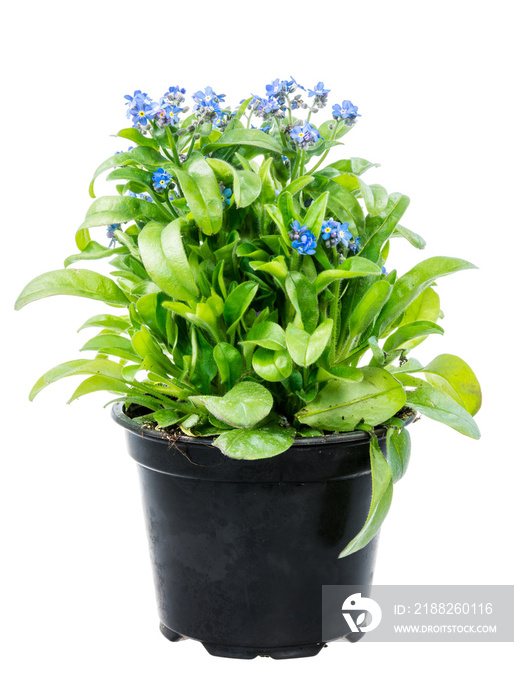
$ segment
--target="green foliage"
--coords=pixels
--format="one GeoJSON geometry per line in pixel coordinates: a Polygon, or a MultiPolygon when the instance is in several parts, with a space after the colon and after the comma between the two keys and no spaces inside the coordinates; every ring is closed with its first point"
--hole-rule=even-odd
{"type": "Polygon", "coordinates": [[[372,498],[367,518],[361,530],[347,545],[338,558],[345,557],[361,549],[369,543],[379,530],[390,508],[393,492],[393,480],[391,468],[380,450],[377,438],[373,435],[370,445],[370,458],[372,478],[372,498]]]}
{"type": "Polygon", "coordinates": [[[124,400],[125,406],[148,411],[138,420],[190,435],[215,437],[215,446],[234,459],[265,459],[289,449],[295,437],[358,430],[371,431],[370,450],[374,497],[363,530],[345,547],[344,556],[360,549],[377,533],[391,502],[393,484],[406,473],[411,439],[398,416],[406,406],[475,439],[480,435],[473,417],[481,406],[480,386],[472,370],[462,359],[445,353],[425,366],[407,354],[433,334],[442,334],[440,300],[433,286],[443,276],[475,267],[464,260],[440,256],[427,258],[402,275],[382,269],[398,237],[422,250],[426,241],[401,223],[410,199],[364,180],[362,176],[376,164],[360,158],[345,158],[326,165],[326,158],[355,120],[329,119],[319,125],[320,139],[300,145],[292,136],[295,115],[286,108],[283,120],[265,114],[265,131],[251,127],[256,109],[251,98],[242,103],[235,116],[224,110],[221,127],[208,112],[189,115],[179,123],[162,128],[151,118],[147,129],[125,128],[117,135],[136,145],[109,158],[95,171],[89,193],[102,173],[117,186],[113,195],[95,198],[75,236],[77,250],[66,257],[63,268],[40,275],[26,285],[15,303],[18,309],[35,300],[58,294],[81,296],[123,309],[122,314],[98,313],[80,327],[97,331],[81,349],[94,354],[89,359],[68,361],[43,374],[30,393],[31,400],[47,385],[66,377],[87,375],[69,400],[97,391],[107,391],[124,400]],[[346,225],[346,241],[332,247],[326,237],[327,227],[332,220],[346,225]],[[306,226],[313,246],[309,251],[296,247],[294,227],[306,226]],[[107,260],[112,268],[109,276],[72,266],[107,260]],[[386,425],[388,462],[379,450],[373,428],[386,425]],[[95,240],[99,227],[109,226],[111,246],[95,240]],[[170,182],[165,188],[154,186],[154,172],[160,168],[170,182]]]}

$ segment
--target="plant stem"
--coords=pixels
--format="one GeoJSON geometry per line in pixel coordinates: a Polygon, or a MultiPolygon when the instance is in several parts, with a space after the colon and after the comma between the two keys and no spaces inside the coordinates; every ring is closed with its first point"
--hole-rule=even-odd
{"type": "Polygon", "coordinates": [[[328,149],[314,166],[311,170],[310,170],[305,174],[308,176],[315,172],[318,168],[324,161],[328,155],[328,149]]]}
{"type": "Polygon", "coordinates": [[[177,218],[178,215],[172,204],[173,199],[170,199],[170,190],[168,189],[167,188],[166,193],[168,206],[172,214],[174,219],[177,218]]]}
{"type": "Polygon", "coordinates": [[[299,177],[303,176],[304,172],[305,165],[306,153],[303,149],[300,155],[300,168],[299,177]]]}
{"type": "MultiPolygon", "coordinates": [[[[339,315],[339,302],[340,288],[341,284],[340,280],[336,280],[330,285],[330,290],[333,295],[333,298],[330,303],[329,316],[333,322],[330,350],[329,352],[328,361],[331,366],[335,363],[335,359],[337,339],[339,315]]],[[[337,268],[339,259],[339,255],[336,246],[333,246],[332,252],[334,268],[337,268]]]]}
{"type": "Polygon", "coordinates": [[[166,130],[168,138],[168,141],[172,150],[174,160],[176,165],[179,166],[181,165],[180,159],[177,148],[175,139],[171,131],[169,126],[166,126],[166,130]]]}
{"type": "Polygon", "coordinates": [[[162,203],[158,201],[157,200],[154,193],[151,194],[154,194],[153,201],[153,202],[161,212],[167,216],[169,216],[169,214],[168,210],[164,207],[162,203]]]}
{"type": "Polygon", "coordinates": [[[284,133],[280,127],[280,123],[276,117],[274,117],[275,122],[279,133],[281,137],[282,143],[285,149],[286,147],[287,149],[287,142],[284,133]]]}
{"type": "MultiPolygon", "coordinates": [[[[324,162],[327,157],[329,153],[329,149],[327,149],[320,159],[315,165],[312,169],[307,172],[306,175],[310,175],[318,169],[320,165],[324,162]]],[[[328,140],[331,142],[335,140],[337,131],[337,120],[334,125],[334,129],[332,133],[331,138],[328,140]]]]}
{"type": "Polygon", "coordinates": [[[286,99],[288,107],[289,123],[292,124],[292,114],[291,103],[288,97],[286,95],[286,99]]]}
{"type": "Polygon", "coordinates": [[[295,179],[296,173],[301,159],[299,150],[297,150],[294,162],[292,171],[291,172],[291,182],[295,179]]]}

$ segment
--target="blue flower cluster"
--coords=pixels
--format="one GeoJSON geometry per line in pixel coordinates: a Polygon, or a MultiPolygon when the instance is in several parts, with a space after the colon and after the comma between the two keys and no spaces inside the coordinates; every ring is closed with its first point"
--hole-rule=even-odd
{"type": "Polygon", "coordinates": [[[320,97],[327,96],[330,91],[331,90],[325,88],[323,82],[318,82],[316,86],[315,85],[313,89],[309,89],[308,96],[309,97],[317,96],[320,97]]]}
{"type": "Polygon", "coordinates": [[[158,192],[162,192],[166,190],[169,186],[172,181],[171,175],[161,167],[157,170],[153,172],[152,177],[152,181],[154,189],[158,192]]]}
{"type": "Polygon", "coordinates": [[[284,105],[281,105],[277,98],[272,96],[265,98],[261,98],[253,97],[256,101],[254,111],[263,118],[270,116],[274,116],[279,118],[283,117],[286,109],[284,105]]]}
{"type": "Polygon", "coordinates": [[[163,96],[159,102],[152,101],[148,94],[136,89],[133,95],[125,95],[127,107],[127,117],[132,119],[132,124],[142,131],[148,130],[150,120],[155,119],[158,126],[162,127],[177,124],[179,120],[177,115],[181,112],[185,110],[179,106],[184,99],[185,89],[176,86],[170,87],[168,92],[163,96]]]}
{"type": "Polygon", "coordinates": [[[296,219],[292,225],[292,230],[289,235],[292,242],[292,247],[297,250],[300,255],[314,255],[316,252],[317,242],[313,233],[308,229],[306,225],[301,225],[296,219]]]}
{"type": "Polygon", "coordinates": [[[290,133],[291,138],[296,141],[301,148],[307,148],[310,144],[315,143],[321,138],[318,130],[306,121],[301,125],[295,126],[290,133]]]}
{"type": "Polygon", "coordinates": [[[159,108],[155,115],[156,122],[159,127],[163,127],[177,124],[179,120],[178,114],[183,111],[183,108],[179,107],[175,104],[171,104],[163,99],[159,108]]]}
{"type": "MultiPolygon", "coordinates": [[[[265,120],[274,119],[283,119],[288,111],[300,108],[309,109],[309,115],[326,106],[330,89],[326,88],[322,80],[307,90],[292,77],[288,80],[275,79],[265,86],[265,98],[254,94],[249,104],[249,110],[265,120]],[[308,91],[308,98],[314,98],[309,106],[296,90],[308,91]]],[[[124,95],[127,102],[127,117],[132,119],[132,124],[143,133],[149,130],[151,120],[155,120],[156,125],[160,127],[174,126],[179,123],[179,113],[187,111],[188,107],[181,107],[186,91],[177,85],[170,87],[159,102],[155,102],[145,93],[137,89],[133,95],[124,95]]],[[[206,119],[212,122],[215,127],[222,130],[227,126],[227,121],[235,115],[228,109],[222,110],[221,105],[225,100],[225,94],[217,94],[210,85],[192,95],[200,123],[206,119]]],[[[320,137],[320,133],[308,122],[309,116],[302,126],[297,122],[297,126],[285,128],[301,148],[307,148],[309,144],[316,143],[320,137]]],[[[358,107],[348,100],[343,100],[341,104],[332,105],[333,118],[351,122],[359,116],[358,107]]]]}
{"type": "Polygon", "coordinates": [[[132,119],[133,124],[136,125],[146,127],[150,119],[153,119],[159,108],[159,103],[152,101],[147,94],[139,90],[135,90],[134,95],[125,95],[125,99],[127,100],[127,117],[132,119]]]}
{"type": "Polygon", "coordinates": [[[306,89],[298,83],[295,79],[291,77],[290,80],[281,80],[277,79],[265,86],[267,97],[274,96],[281,101],[285,99],[285,96],[293,92],[298,88],[302,90],[306,89]]]}
{"type": "Polygon", "coordinates": [[[301,99],[298,97],[288,97],[298,89],[305,90],[305,88],[298,83],[291,76],[291,80],[282,80],[276,79],[265,86],[266,96],[262,97],[254,95],[249,107],[262,118],[272,116],[280,119],[285,116],[286,108],[286,103],[292,109],[297,109],[301,104],[301,99]]]}
{"type": "Polygon", "coordinates": [[[323,221],[321,229],[322,237],[325,242],[327,247],[334,247],[341,243],[346,247],[348,247],[349,243],[352,239],[353,235],[349,231],[349,223],[342,223],[335,221],[332,217],[327,220],[323,221]]]}
{"type": "Polygon", "coordinates": [[[181,88],[177,85],[178,86],[173,86],[169,87],[168,93],[165,93],[164,98],[173,103],[180,104],[184,100],[184,96],[186,92],[185,88],[181,88]]]}
{"type": "Polygon", "coordinates": [[[313,107],[313,111],[317,111],[318,109],[326,106],[328,99],[328,93],[331,91],[325,87],[323,82],[319,82],[313,87],[315,88],[309,90],[308,95],[309,98],[314,97],[313,107]]]}
{"type": "Polygon", "coordinates": [[[223,208],[226,208],[230,206],[232,194],[232,189],[224,187],[223,185],[220,185],[220,189],[222,198],[222,202],[223,208]]]}
{"type": "Polygon", "coordinates": [[[109,240],[109,248],[114,247],[117,241],[116,234],[117,231],[121,231],[121,228],[119,224],[111,224],[107,226],[107,237],[109,240]]]}
{"type": "Polygon", "coordinates": [[[356,254],[360,252],[360,245],[361,237],[357,237],[353,242],[348,245],[349,250],[356,254]]]}
{"type": "Polygon", "coordinates": [[[333,117],[336,119],[350,120],[354,120],[356,117],[361,116],[358,112],[358,107],[352,104],[352,102],[348,100],[343,100],[341,105],[337,104],[333,105],[332,110],[333,117]]]}

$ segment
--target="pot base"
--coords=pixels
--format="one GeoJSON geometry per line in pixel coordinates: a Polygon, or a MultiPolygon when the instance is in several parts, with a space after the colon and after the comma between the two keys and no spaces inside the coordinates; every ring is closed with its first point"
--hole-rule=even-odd
{"type": "MultiPolygon", "coordinates": [[[[282,659],[311,657],[316,655],[327,645],[322,642],[318,643],[294,646],[262,648],[231,646],[205,642],[201,642],[208,653],[214,656],[229,658],[246,659],[250,660],[259,656],[266,657],[270,657],[277,660],[282,659]]],[[[183,636],[160,623],[160,631],[169,641],[176,642],[182,641],[189,638],[183,636]]]]}

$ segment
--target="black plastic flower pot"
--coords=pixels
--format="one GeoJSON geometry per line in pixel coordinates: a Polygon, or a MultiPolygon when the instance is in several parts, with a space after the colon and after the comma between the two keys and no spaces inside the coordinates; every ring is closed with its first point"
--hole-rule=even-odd
{"type": "MultiPolygon", "coordinates": [[[[377,536],[364,549],[339,560],[338,555],[362,527],[369,509],[372,488],[368,436],[361,431],[325,437],[297,439],[288,451],[271,459],[247,461],[227,459],[209,440],[186,437],[172,438],[156,430],[144,429],[124,414],[121,402],[113,407],[114,420],[126,429],[129,452],[138,465],[162,632],[171,642],[186,638],[200,641],[210,654],[236,658],[253,658],[261,654],[275,658],[292,658],[316,655],[329,640],[322,636],[322,585],[357,585],[364,596],[370,594],[377,544],[377,536]]],[[[377,432],[381,449],[385,450],[385,430],[377,432]]],[[[363,634],[350,632],[346,639],[356,642],[363,634]]]]}

